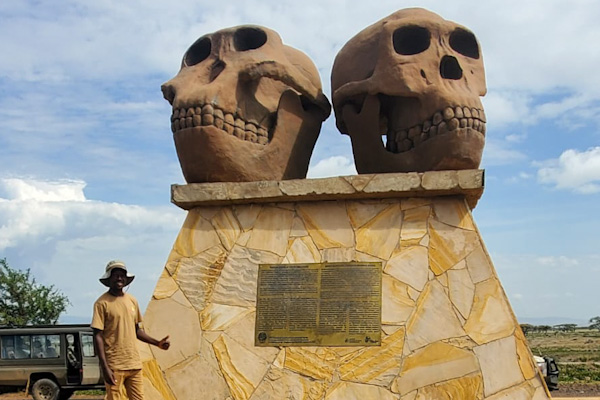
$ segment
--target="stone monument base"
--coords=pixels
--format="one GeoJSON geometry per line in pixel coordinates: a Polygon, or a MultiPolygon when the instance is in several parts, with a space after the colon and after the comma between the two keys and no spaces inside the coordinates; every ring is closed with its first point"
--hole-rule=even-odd
{"type": "Polygon", "coordinates": [[[145,328],[155,337],[170,333],[172,348],[166,352],[143,346],[147,399],[253,399],[325,399],[329,400],[370,399],[550,399],[470,212],[483,191],[483,170],[416,173],[367,175],[298,181],[197,184],[173,187],[172,201],[189,212],[145,313],[145,328]],[[284,264],[341,262],[381,262],[381,346],[304,346],[257,347],[255,343],[258,264],[284,264]]]}

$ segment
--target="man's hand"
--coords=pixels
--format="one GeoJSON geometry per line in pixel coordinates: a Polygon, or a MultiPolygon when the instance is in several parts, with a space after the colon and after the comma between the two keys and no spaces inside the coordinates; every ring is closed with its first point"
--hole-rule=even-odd
{"type": "Polygon", "coordinates": [[[110,368],[103,368],[103,373],[105,382],[108,384],[113,386],[117,384],[117,381],[115,376],[113,372],[110,368]]]}
{"type": "Polygon", "coordinates": [[[169,349],[170,346],[169,335],[168,335],[162,339],[157,343],[157,347],[161,348],[161,349],[165,350],[169,349]]]}

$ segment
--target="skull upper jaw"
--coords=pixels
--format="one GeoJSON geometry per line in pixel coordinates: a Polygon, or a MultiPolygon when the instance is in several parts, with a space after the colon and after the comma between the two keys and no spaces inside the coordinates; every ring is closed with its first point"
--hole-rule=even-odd
{"type": "Polygon", "coordinates": [[[173,134],[176,150],[185,179],[190,183],[213,182],[235,182],[305,178],[313,148],[319,134],[322,118],[320,111],[310,107],[304,108],[299,97],[293,90],[287,90],[281,96],[273,128],[268,134],[270,138],[264,144],[242,139],[237,132],[230,133],[213,125],[198,126],[176,130],[173,134]]]}

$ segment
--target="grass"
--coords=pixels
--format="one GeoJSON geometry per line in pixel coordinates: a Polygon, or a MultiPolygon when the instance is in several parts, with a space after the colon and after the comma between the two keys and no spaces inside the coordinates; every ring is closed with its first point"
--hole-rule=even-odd
{"type": "Polygon", "coordinates": [[[600,383],[600,331],[584,329],[578,329],[571,332],[557,332],[553,331],[542,333],[538,332],[526,334],[531,349],[534,355],[546,356],[554,358],[560,370],[560,382],[575,382],[600,383]]]}
{"type": "Polygon", "coordinates": [[[77,390],[79,391],[75,391],[74,395],[104,395],[106,391],[102,390],[77,390]]]}

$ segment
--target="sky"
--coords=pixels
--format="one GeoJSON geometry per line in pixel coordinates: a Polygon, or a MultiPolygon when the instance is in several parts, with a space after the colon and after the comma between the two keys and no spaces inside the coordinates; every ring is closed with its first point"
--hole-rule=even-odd
{"type": "MultiPolygon", "coordinates": [[[[214,1],[102,0],[14,0],[0,2],[0,254],[13,268],[30,269],[38,282],[58,288],[72,301],[61,322],[89,322],[94,300],[106,289],[97,281],[109,259],[124,259],[137,277],[130,290],[145,308],[187,212],[170,203],[170,184],[184,184],[170,130],[171,107],[163,98],[159,86],[177,74],[183,53],[199,36],[241,24],[259,24],[277,31],[285,43],[306,53],[319,69],[325,94],[331,99],[329,79],[334,56],[349,39],[365,27],[404,7],[423,7],[473,30],[482,47],[488,92],[482,99],[488,119],[486,143],[481,168],[485,169],[485,192],[472,213],[518,319],[524,322],[542,319],[586,324],[589,318],[600,315],[600,250],[598,230],[600,225],[600,50],[600,3],[592,0],[410,1],[278,0],[214,1]]],[[[310,162],[309,178],[355,174],[349,137],[337,132],[333,115],[324,123],[310,162]]]]}

